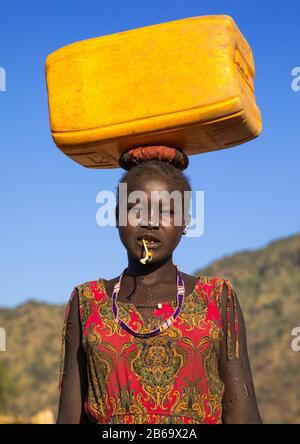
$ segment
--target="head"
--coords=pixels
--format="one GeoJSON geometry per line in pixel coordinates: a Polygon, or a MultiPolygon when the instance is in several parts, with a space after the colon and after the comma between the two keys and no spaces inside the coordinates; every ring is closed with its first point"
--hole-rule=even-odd
{"type": "MultiPolygon", "coordinates": [[[[181,158],[184,162],[178,163],[178,155],[185,156],[177,150],[177,166],[166,160],[159,160],[152,155],[152,160],[142,160],[132,167],[132,159],[122,159],[122,166],[128,166],[128,171],[123,174],[117,187],[117,197],[116,220],[120,238],[130,258],[138,262],[145,254],[142,239],[155,242],[147,244],[152,252],[152,264],[168,260],[179,243],[189,223],[190,214],[189,213],[190,197],[191,187],[189,179],[182,171],[182,165],[188,164],[186,156],[181,158]]],[[[174,156],[169,157],[174,160],[174,156]]]]}

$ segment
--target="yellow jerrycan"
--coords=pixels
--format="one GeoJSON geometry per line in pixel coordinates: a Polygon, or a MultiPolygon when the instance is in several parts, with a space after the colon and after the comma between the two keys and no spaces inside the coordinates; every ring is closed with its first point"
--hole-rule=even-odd
{"type": "Polygon", "coordinates": [[[183,149],[188,156],[226,148],[244,143],[258,136],[262,131],[261,115],[255,100],[254,89],[254,61],[251,49],[232,18],[226,15],[212,15],[191,17],[80,41],[61,48],[48,55],[45,66],[51,131],[54,142],[66,155],[83,166],[91,168],[116,168],[121,154],[135,146],[152,145],[174,146],[183,149]]]}

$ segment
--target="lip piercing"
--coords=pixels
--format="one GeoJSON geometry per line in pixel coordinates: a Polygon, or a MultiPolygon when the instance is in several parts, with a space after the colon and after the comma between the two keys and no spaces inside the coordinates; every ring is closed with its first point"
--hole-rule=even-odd
{"type": "Polygon", "coordinates": [[[146,264],[146,262],[151,262],[152,258],[152,252],[151,250],[147,248],[147,241],[144,240],[146,239],[142,239],[143,244],[145,251],[145,256],[139,261],[143,264],[146,264]]]}

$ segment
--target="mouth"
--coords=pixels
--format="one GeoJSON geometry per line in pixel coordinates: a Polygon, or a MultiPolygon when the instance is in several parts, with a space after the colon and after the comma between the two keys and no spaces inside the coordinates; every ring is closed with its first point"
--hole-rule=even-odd
{"type": "Polygon", "coordinates": [[[162,243],[158,238],[151,234],[147,234],[139,236],[136,239],[137,243],[142,247],[144,247],[142,240],[143,239],[145,240],[148,248],[151,249],[155,249],[159,247],[162,243]]]}

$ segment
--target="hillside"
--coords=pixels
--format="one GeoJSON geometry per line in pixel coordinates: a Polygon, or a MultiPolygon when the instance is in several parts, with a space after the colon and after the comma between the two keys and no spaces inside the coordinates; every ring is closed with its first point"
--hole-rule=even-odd
{"type": "MultiPolygon", "coordinates": [[[[246,323],[249,352],[259,405],[264,422],[285,423],[300,423],[300,353],[291,350],[291,330],[300,324],[300,234],[287,238],[278,240],[259,250],[241,252],[218,260],[205,269],[199,270],[194,274],[215,275],[231,280],[241,305],[246,323]]],[[[0,309],[0,326],[5,328],[7,337],[6,352],[0,352],[0,414],[31,416],[44,409],[50,408],[55,416],[57,408],[57,387],[59,358],[61,342],[61,331],[65,307],[52,305],[35,301],[30,301],[13,309],[0,309]]]]}
{"type": "Polygon", "coordinates": [[[265,422],[286,423],[300,423],[300,352],[296,352],[291,349],[291,330],[300,324],[300,235],[290,237],[273,242],[265,248],[249,252],[245,251],[223,258],[201,271],[201,274],[216,275],[231,280],[234,287],[244,315],[246,326],[249,354],[259,406],[265,422]]]}
{"type": "Polygon", "coordinates": [[[57,399],[57,380],[61,339],[60,338],[64,313],[64,306],[57,306],[33,301],[29,301],[13,309],[0,309],[0,325],[6,329],[6,351],[0,353],[0,370],[7,370],[5,376],[7,381],[5,386],[9,385],[8,394],[12,391],[11,396],[6,396],[6,400],[2,404],[2,413],[30,416],[45,408],[50,407],[52,411],[56,411],[57,399]]]}

